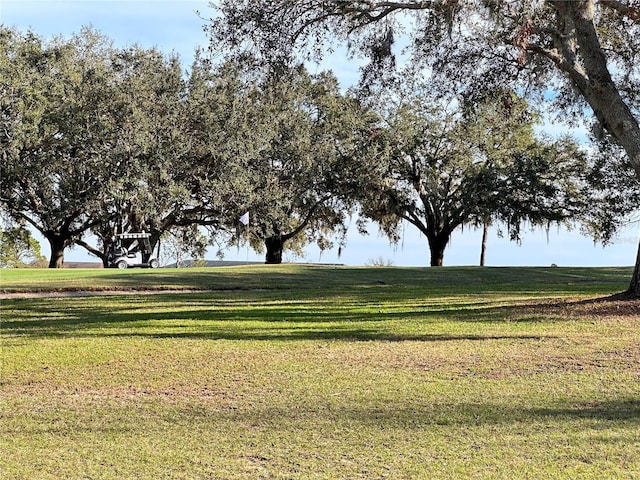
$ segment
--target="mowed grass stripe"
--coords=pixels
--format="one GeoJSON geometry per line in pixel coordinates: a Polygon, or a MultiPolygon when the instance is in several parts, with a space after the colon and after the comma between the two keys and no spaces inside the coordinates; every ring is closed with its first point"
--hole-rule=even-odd
{"type": "MultiPolygon", "coordinates": [[[[0,424],[0,477],[5,478],[629,478],[640,475],[640,312],[637,302],[591,302],[625,288],[630,269],[617,269],[552,269],[421,269],[356,269],[288,266],[272,268],[207,270],[193,273],[198,279],[213,275],[201,286],[226,285],[231,288],[197,294],[2,300],[2,420],[0,424]],[[279,278],[280,285],[269,286],[266,278],[279,278]]],[[[186,271],[177,272],[185,277],[177,287],[201,285],[186,271]]],[[[113,287],[113,276],[103,283],[94,278],[95,288],[113,287]]],[[[149,281],[157,272],[133,274],[149,281]]],[[[28,274],[18,282],[29,284],[28,274]]]]}

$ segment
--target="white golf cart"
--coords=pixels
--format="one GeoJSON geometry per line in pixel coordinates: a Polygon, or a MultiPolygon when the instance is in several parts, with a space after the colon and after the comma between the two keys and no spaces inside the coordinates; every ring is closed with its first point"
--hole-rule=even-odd
{"type": "Polygon", "coordinates": [[[108,267],[123,269],[134,267],[151,268],[159,268],[159,262],[157,258],[153,256],[149,240],[150,234],[145,232],[130,232],[115,235],[112,240],[109,246],[108,261],[108,267]]]}

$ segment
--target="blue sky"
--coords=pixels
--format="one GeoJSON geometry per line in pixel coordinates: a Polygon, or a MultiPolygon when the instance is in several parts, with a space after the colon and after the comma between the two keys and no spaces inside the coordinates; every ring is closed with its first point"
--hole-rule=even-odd
{"type": "MultiPolygon", "coordinates": [[[[209,0],[0,0],[0,23],[23,30],[31,29],[37,34],[47,38],[56,35],[68,36],[79,31],[82,26],[90,25],[112,39],[117,46],[140,45],[144,47],[154,46],[167,53],[174,52],[179,54],[187,69],[197,47],[207,48],[208,41],[203,29],[204,21],[194,12],[199,11],[202,17],[210,16],[209,0]]],[[[528,232],[520,245],[498,237],[495,231],[490,232],[486,264],[494,266],[524,265],[595,266],[631,265],[635,262],[640,227],[636,224],[623,231],[613,245],[603,248],[575,231],[570,232],[552,227],[548,233],[540,230],[528,232]]],[[[365,237],[358,235],[355,227],[351,229],[347,246],[339,258],[337,249],[320,254],[317,249],[309,247],[304,261],[362,265],[377,259],[389,261],[398,266],[419,266],[428,264],[429,253],[426,239],[407,224],[403,241],[398,246],[391,246],[385,238],[378,235],[375,225],[370,228],[371,235],[365,237]]],[[[482,231],[467,228],[455,233],[445,255],[445,265],[478,265],[482,231]]],[[[346,88],[357,79],[358,73],[353,61],[346,59],[341,51],[324,61],[322,68],[331,68],[346,88]]],[[[239,249],[231,248],[224,257],[229,260],[260,260],[264,258],[244,248],[239,249]]],[[[94,260],[77,247],[66,255],[66,260],[94,260]]],[[[564,130],[563,126],[547,126],[550,132],[564,130]]],[[[46,242],[42,242],[44,254],[48,251],[46,242]]]]}

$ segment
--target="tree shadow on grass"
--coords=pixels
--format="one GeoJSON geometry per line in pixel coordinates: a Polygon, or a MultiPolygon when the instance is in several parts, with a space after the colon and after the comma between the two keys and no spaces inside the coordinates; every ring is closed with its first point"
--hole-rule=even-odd
{"type": "MultiPolygon", "coordinates": [[[[610,435],[596,436],[597,432],[610,429],[635,431],[640,425],[640,399],[626,398],[596,402],[589,404],[574,404],[555,408],[497,404],[489,402],[468,403],[470,402],[407,405],[399,399],[374,405],[369,402],[358,402],[356,406],[344,403],[322,404],[320,398],[309,404],[289,403],[277,405],[269,401],[240,408],[236,406],[226,408],[198,402],[193,398],[188,398],[188,402],[171,402],[171,408],[165,419],[167,423],[175,423],[181,414],[186,422],[198,424],[200,428],[217,428],[217,422],[224,420],[236,423],[239,429],[243,427],[271,429],[281,434],[288,429],[322,429],[330,423],[332,432],[359,427],[387,430],[396,429],[420,431],[431,428],[465,428],[486,426],[519,425],[535,435],[535,430],[530,430],[532,424],[539,428],[541,422],[551,424],[560,431],[565,431],[564,422],[574,424],[578,421],[580,426],[570,427],[592,432],[592,441],[615,443],[621,446],[628,444],[630,448],[637,445],[638,435],[610,435]]],[[[102,408],[100,416],[91,415],[78,421],[47,423],[46,421],[27,429],[23,426],[11,428],[9,421],[0,431],[3,435],[37,435],[46,434],[61,435],[83,433],[130,434],[136,431],[134,426],[121,420],[136,415],[136,411],[153,408],[154,417],[160,415],[158,405],[148,399],[144,402],[125,406],[120,405],[102,408]]],[[[55,407],[65,409],[64,404],[55,407]]]]}
{"type": "Polygon", "coordinates": [[[485,324],[560,322],[582,316],[593,318],[613,314],[636,320],[640,319],[639,304],[584,301],[569,302],[562,300],[541,299],[513,305],[499,305],[481,296],[471,296],[452,305],[434,298],[400,297],[392,295],[383,302],[378,296],[317,297],[301,295],[296,298],[284,298],[280,295],[256,293],[252,296],[240,293],[219,295],[203,294],[174,294],[158,295],[153,298],[136,296],[115,298],[26,299],[5,301],[7,314],[2,317],[2,334],[12,336],[44,337],[127,336],[162,338],[249,340],[322,340],[333,339],[397,341],[492,340],[509,339],[538,340],[543,337],[532,335],[497,336],[489,334],[455,335],[399,333],[398,325],[412,325],[428,331],[428,325],[445,322],[485,324]]]}
{"type": "Polygon", "coordinates": [[[415,290],[427,295],[445,295],[511,293],[569,293],[584,294],[592,290],[596,296],[604,288],[608,290],[625,287],[632,270],[628,268],[596,268],[498,267],[448,267],[440,269],[412,267],[375,268],[318,266],[299,264],[276,266],[258,265],[245,268],[178,269],[108,271],[100,273],[93,284],[77,276],[59,278],[56,283],[55,277],[45,279],[40,282],[30,280],[20,284],[17,280],[8,282],[0,289],[9,292],[27,292],[40,289],[45,292],[88,290],[118,290],[127,291],[185,289],[189,290],[246,291],[261,289],[277,292],[287,291],[294,294],[302,290],[314,292],[370,291],[374,289],[385,290],[415,290]]]}
{"type": "MultiPolygon", "coordinates": [[[[467,402],[430,404],[420,405],[415,404],[408,406],[399,399],[374,406],[369,402],[358,402],[357,406],[338,404],[324,405],[316,403],[312,405],[254,405],[247,409],[232,409],[222,414],[242,423],[277,428],[283,424],[300,421],[306,423],[313,422],[369,426],[384,428],[421,429],[437,426],[467,427],[473,426],[513,424],[524,425],[543,422],[558,424],[564,422],[582,422],[583,427],[595,430],[605,430],[613,426],[633,428],[640,423],[640,400],[633,398],[624,398],[587,404],[576,404],[558,407],[531,407],[519,405],[507,405],[488,402],[471,403],[467,402]]],[[[204,417],[209,415],[209,409],[189,409],[190,415],[198,415],[199,410],[204,417]]],[[[632,444],[638,440],[628,439],[632,444]]]]}
{"type": "MultiPolygon", "coordinates": [[[[420,325],[427,330],[430,323],[452,322],[469,323],[485,322],[502,323],[512,320],[513,306],[495,306],[483,300],[470,301],[460,309],[453,309],[444,305],[432,305],[409,308],[405,305],[398,309],[391,307],[377,310],[366,302],[347,303],[341,307],[317,305],[317,298],[292,302],[283,301],[266,305],[248,305],[244,302],[216,300],[194,295],[193,301],[187,301],[182,297],[169,297],[164,300],[156,298],[151,310],[144,299],[133,299],[125,304],[111,306],[109,301],[102,301],[98,306],[88,299],[71,299],[53,304],[45,300],[30,300],[14,301],[14,311],[19,312],[16,318],[4,318],[2,330],[5,335],[35,337],[134,337],[227,340],[324,340],[336,339],[359,341],[436,341],[459,340],[541,340],[540,335],[444,334],[402,332],[402,325],[420,325]]],[[[539,321],[539,315],[533,317],[531,321],[539,321]]]]}
{"type": "Polygon", "coordinates": [[[414,334],[388,333],[381,330],[335,327],[325,330],[302,329],[298,330],[286,329],[225,329],[219,328],[206,332],[153,333],[113,334],[109,336],[154,338],[159,339],[182,339],[252,341],[294,341],[317,340],[339,340],[357,342],[379,341],[384,342],[403,342],[407,341],[428,342],[463,341],[520,340],[533,340],[538,341],[549,337],[529,335],[479,335],[433,334],[414,334]]]}

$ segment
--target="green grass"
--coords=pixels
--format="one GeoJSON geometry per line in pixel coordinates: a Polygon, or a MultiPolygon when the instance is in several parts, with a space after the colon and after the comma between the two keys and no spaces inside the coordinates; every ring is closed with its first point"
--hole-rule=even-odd
{"type": "Polygon", "coordinates": [[[31,291],[122,290],[118,296],[12,298],[2,300],[0,415],[0,479],[241,479],[250,478],[315,479],[604,478],[640,478],[640,302],[590,301],[626,289],[631,269],[497,268],[343,268],[288,265],[191,270],[4,270],[0,288],[5,292],[31,291]],[[131,289],[161,289],[173,291],[147,296],[131,289]],[[178,289],[203,291],[176,294],[178,289]]]}
{"type": "Polygon", "coordinates": [[[628,268],[547,268],[543,267],[509,268],[448,267],[444,269],[416,268],[356,268],[297,265],[272,266],[256,265],[245,267],[233,267],[210,269],[130,269],[126,270],[94,269],[0,269],[0,292],[102,290],[186,290],[190,289],[209,290],[257,289],[290,290],[314,288],[340,289],[384,284],[399,287],[403,290],[417,288],[429,294],[450,293],[453,288],[456,293],[518,292],[596,295],[604,291],[615,291],[627,289],[632,270],[628,268]]]}

